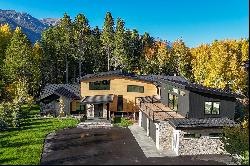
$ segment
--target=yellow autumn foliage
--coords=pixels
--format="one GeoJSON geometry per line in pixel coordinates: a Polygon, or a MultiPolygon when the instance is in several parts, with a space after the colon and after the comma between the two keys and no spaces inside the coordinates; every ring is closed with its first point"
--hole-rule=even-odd
{"type": "Polygon", "coordinates": [[[192,56],[192,71],[196,82],[204,85],[210,87],[218,88],[227,89],[229,88],[235,92],[242,93],[246,93],[247,83],[247,72],[244,65],[249,59],[248,56],[249,50],[248,45],[249,47],[249,41],[245,39],[235,40],[231,40],[225,39],[227,40],[215,41],[210,44],[201,45],[198,47],[190,49],[192,56]]]}

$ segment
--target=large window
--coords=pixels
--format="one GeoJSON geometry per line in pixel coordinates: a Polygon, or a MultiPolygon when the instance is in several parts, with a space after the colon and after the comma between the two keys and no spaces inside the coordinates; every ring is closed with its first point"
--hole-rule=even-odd
{"type": "Polygon", "coordinates": [[[166,85],[166,89],[171,92],[173,92],[177,94],[180,94],[180,90],[175,87],[171,85],[166,85]]]}
{"type": "Polygon", "coordinates": [[[110,80],[103,80],[101,81],[89,82],[89,90],[110,90],[110,80]]]}
{"type": "Polygon", "coordinates": [[[218,115],[220,112],[220,102],[205,102],[205,114],[211,114],[218,115]]]}
{"type": "Polygon", "coordinates": [[[79,102],[76,102],[76,111],[82,112],[85,111],[85,105],[83,105],[79,102]]]}
{"type": "Polygon", "coordinates": [[[168,94],[168,104],[169,108],[174,109],[172,110],[177,111],[178,107],[178,97],[174,95],[170,94],[168,94]]]}
{"type": "Polygon", "coordinates": [[[144,86],[130,85],[128,85],[127,88],[127,92],[135,92],[144,93],[144,86]]]}

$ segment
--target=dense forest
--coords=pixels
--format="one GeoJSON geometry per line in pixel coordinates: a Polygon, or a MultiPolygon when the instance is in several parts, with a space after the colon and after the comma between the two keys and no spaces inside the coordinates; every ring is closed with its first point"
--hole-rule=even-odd
{"type": "Polygon", "coordinates": [[[188,79],[192,82],[200,83],[206,86],[220,88],[234,91],[248,96],[247,75],[244,65],[248,60],[249,48],[249,39],[227,40],[215,40],[209,44],[202,44],[195,48],[188,48],[183,41],[178,39],[170,44],[165,41],[155,39],[147,33],[140,35],[136,29],[133,30],[125,28],[125,23],[121,18],[117,18],[116,23],[110,12],[107,11],[102,29],[98,27],[91,28],[88,19],[82,14],[78,14],[73,21],[66,13],[58,24],[50,27],[42,33],[42,39],[32,45],[19,27],[12,32],[7,24],[0,27],[0,95],[0,100],[10,101],[14,99],[17,92],[16,88],[20,88],[20,93],[28,94],[30,96],[38,96],[41,88],[48,83],[75,83],[79,81],[79,76],[87,74],[112,70],[121,69],[131,73],[142,74],[156,74],[171,75],[175,74],[180,75],[188,79]]]}

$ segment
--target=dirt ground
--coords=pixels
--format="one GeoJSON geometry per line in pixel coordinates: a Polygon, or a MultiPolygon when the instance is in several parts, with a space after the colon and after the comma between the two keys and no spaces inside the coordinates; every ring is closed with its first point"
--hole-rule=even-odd
{"type": "Polygon", "coordinates": [[[169,157],[153,158],[146,158],[143,152],[128,128],[113,127],[109,129],[96,128],[98,129],[86,129],[76,128],[60,130],[53,135],[48,136],[45,142],[44,152],[43,152],[41,161],[41,165],[51,165],[55,164],[66,165],[79,165],[77,164],[86,165],[139,165],[143,164],[158,165],[226,165],[223,162],[213,161],[213,159],[227,157],[222,155],[210,155],[188,156],[169,157]]]}

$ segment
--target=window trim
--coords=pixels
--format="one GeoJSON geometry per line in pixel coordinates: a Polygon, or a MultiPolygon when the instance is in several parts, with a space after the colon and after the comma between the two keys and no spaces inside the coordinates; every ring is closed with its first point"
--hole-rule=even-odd
{"type": "Polygon", "coordinates": [[[209,138],[214,139],[218,139],[223,137],[224,135],[224,133],[209,133],[209,137],[209,138]],[[210,136],[212,134],[221,134],[223,136],[210,136]]]}
{"type": "Polygon", "coordinates": [[[100,80],[96,81],[92,81],[94,82],[90,81],[89,84],[89,90],[110,90],[111,80],[100,80]],[[103,84],[103,81],[108,81],[109,83],[109,87],[106,89],[95,89],[91,88],[91,84],[93,83],[94,84],[97,82],[102,82],[103,84]]]}
{"type": "Polygon", "coordinates": [[[198,139],[202,136],[201,133],[186,133],[183,135],[183,139],[198,139]],[[186,134],[186,136],[189,135],[194,135],[194,137],[185,137],[186,134]]]}
{"type": "Polygon", "coordinates": [[[127,92],[131,92],[140,93],[144,93],[144,86],[136,85],[127,85],[127,92]],[[129,86],[132,87],[130,86],[135,87],[140,87],[137,89],[142,88],[142,92],[138,91],[129,91],[129,86]]]}
{"type": "Polygon", "coordinates": [[[219,101],[205,101],[204,106],[204,114],[207,115],[220,115],[221,109],[221,105],[220,107],[221,102],[219,101]],[[218,102],[219,104],[219,113],[217,114],[213,114],[212,112],[214,107],[214,103],[215,103],[218,102]],[[205,112],[207,111],[206,110],[205,103],[207,102],[211,102],[212,103],[212,107],[209,114],[205,112]]]}

